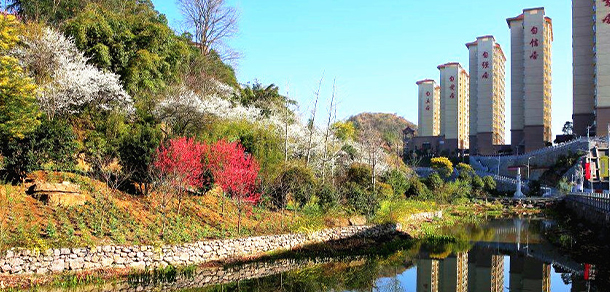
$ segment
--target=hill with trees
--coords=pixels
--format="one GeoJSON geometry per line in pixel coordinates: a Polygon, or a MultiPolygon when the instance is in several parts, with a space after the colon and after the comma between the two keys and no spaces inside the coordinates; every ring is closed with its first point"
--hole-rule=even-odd
{"type": "Polygon", "coordinates": [[[357,131],[357,137],[363,137],[372,134],[377,135],[382,138],[385,144],[384,146],[390,149],[396,147],[396,145],[402,145],[402,132],[406,127],[410,127],[416,130],[418,128],[415,124],[396,114],[386,113],[361,113],[351,117],[347,120],[353,123],[357,131]]]}

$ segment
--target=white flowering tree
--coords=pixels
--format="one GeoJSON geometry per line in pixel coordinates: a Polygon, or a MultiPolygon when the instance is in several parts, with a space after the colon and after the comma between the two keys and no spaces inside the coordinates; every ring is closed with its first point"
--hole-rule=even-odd
{"type": "Polygon", "coordinates": [[[29,70],[41,88],[38,98],[40,108],[52,119],[56,116],[66,114],[77,114],[87,107],[91,107],[100,110],[120,109],[128,113],[134,112],[132,98],[126,93],[122,86],[118,75],[100,70],[94,66],[87,64],[87,58],[76,47],[73,41],[62,34],[50,28],[44,28],[37,30],[32,30],[23,37],[24,45],[15,50],[15,54],[29,70]]]}

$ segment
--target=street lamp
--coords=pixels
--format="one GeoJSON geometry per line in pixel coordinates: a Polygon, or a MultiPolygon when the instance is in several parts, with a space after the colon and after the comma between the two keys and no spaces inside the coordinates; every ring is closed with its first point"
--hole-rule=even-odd
{"type": "Polygon", "coordinates": [[[536,156],[530,156],[529,158],[528,156],[527,163],[527,179],[529,182],[530,178],[530,159],[534,158],[536,156]]]}

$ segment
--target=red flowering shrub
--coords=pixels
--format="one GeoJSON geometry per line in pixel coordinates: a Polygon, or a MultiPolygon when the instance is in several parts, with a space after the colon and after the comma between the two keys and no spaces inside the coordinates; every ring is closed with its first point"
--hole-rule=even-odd
{"type": "Polygon", "coordinates": [[[202,153],[204,149],[203,145],[196,142],[191,138],[183,138],[172,139],[168,141],[167,145],[161,145],[156,152],[156,158],[153,166],[162,173],[162,175],[173,178],[171,181],[175,184],[174,187],[184,188],[187,187],[201,187],[203,182],[202,177],[203,172],[202,153]]]}
{"type": "Polygon", "coordinates": [[[244,147],[237,142],[228,142],[224,140],[218,140],[215,144],[205,147],[205,167],[210,170],[216,184],[218,184],[222,189],[230,194],[232,198],[252,203],[257,203],[261,197],[256,191],[256,182],[260,168],[259,164],[251,154],[246,153],[244,147]]]}
{"type": "Polygon", "coordinates": [[[154,166],[165,178],[169,178],[173,187],[182,189],[190,187],[201,188],[208,182],[204,180],[204,174],[209,171],[214,181],[218,185],[234,199],[257,204],[261,196],[256,191],[256,182],[260,168],[259,164],[251,154],[246,153],[244,147],[237,142],[228,142],[224,140],[220,140],[211,145],[196,142],[192,139],[183,137],[169,140],[167,145],[161,145],[157,150],[154,166]]]}

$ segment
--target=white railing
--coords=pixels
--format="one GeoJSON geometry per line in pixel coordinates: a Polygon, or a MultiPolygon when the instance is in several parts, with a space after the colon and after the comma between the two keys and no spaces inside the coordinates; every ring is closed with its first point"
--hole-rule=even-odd
{"type": "MultiPolygon", "coordinates": [[[[577,143],[583,143],[587,142],[587,137],[583,138],[580,138],[573,140],[561,143],[526,153],[517,155],[509,155],[499,156],[503,159],[518,159],[527,158],[531,156],[536,156],[545,154],[556,151],[563,148],[570,146],[577,143]]],[[[591,142],[603,144],[602,138],[591,138],[590,140],[591,142]]],[[[498,157],[498,155],[478,155],[470,157],[498,157]]]]}

